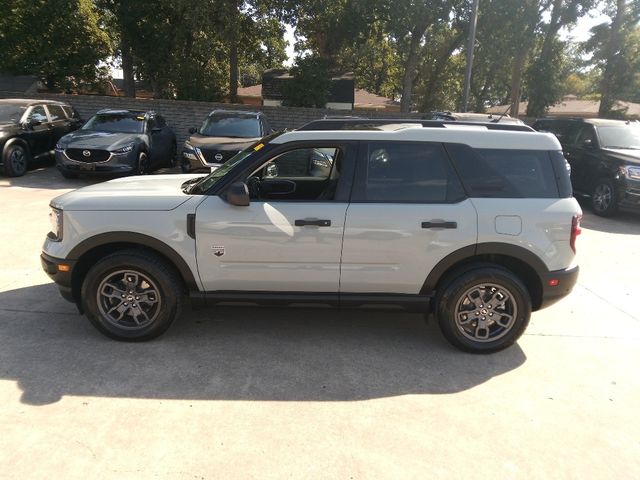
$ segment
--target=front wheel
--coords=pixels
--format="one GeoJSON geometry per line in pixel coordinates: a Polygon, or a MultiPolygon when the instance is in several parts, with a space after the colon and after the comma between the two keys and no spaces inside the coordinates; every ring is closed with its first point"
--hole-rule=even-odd
{"type": "Polygon", "coordinates": [[[474,353],[489,353],[501,350],[515,343],[527,327],[531,313],[531,301],[529,293],[521,281],[509,271],[496,267],[484,267],[469,271],[452,280],[437,297],[436,304],[438,321],[443,335],[453,345],[462,350],[474,353]]]}
{"type": "Polygon", "coordinates": [[[91,323],[102,333],[114,339],[124,341],[143,341],[152,339],[164,333],[179,315],[183,298],[181,281],[173,269],[162,260],[151,254],[134,250],[127,250],[107,256],[96,263],[89,271],[83,283],[81,295],[83,307],[91,323]]]}
{"type": "Polygon", "coordinates": [[[617,211],[617,202],[615,185],[610,179],[602,178],[596,182],[591,197],[591,202],[594,213],[600,216],[607,217],[613,216],[617,211]]]}
{"type": "Polygon", "coordinates": [[[29,159],[29,155],[26,148],[19,144],[15,143],[10,145],[5,149],[3,161],[4,165],[4,172],[6,176],[13,177],[23,176],[27,172],[29,159]]]}
{"type": "Polygon", "coordinates": [[[149,173],[150,171],[149,157],[148,156],[145,152],[140,152],[138,158],[138,164],[137,171],[138,175],[144,175],[149,173]]]}

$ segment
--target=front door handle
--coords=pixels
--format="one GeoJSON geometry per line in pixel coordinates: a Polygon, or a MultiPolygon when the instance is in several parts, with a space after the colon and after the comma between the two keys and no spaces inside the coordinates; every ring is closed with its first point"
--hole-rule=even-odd
{"type": "Polygon", "coordinates": [[[433,221],[423,222],[421,224],[422,229],[457,229],[457,222],[453,221],[431,220],[433,221]]]}
{"type": "Polygon", "coordinates": [[[294,222],[295,226],[309,226],[326,227],[331,226],[331,220],[321,219],[299,219],[294,222]]]}

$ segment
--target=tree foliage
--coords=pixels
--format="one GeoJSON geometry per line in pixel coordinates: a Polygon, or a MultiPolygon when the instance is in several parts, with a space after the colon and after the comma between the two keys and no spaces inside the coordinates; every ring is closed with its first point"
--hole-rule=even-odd
{"type": "Polygon", "coordinates": [[[112,43],[110,38],[101,28],[101,22],[97,10],[91,0],[5,0],[0,17],[0,71],[16,74],[33,74],[41,77],[49,88],[63,90],[77,88],[83,84],[95,82],[100,72],[98,64],[106,59],[112,52],[112,43]]]}
{"type": "Polygon", "coordinates": [[[329,66],[326,60],[318,56],[298,57],[296,64],[291,68],[290,72],[293,77],[292,80],[286,83],[283,88],[283,105],[287,106],[324,108],[326,106],[331,85],[329,75],[329,66]]]}

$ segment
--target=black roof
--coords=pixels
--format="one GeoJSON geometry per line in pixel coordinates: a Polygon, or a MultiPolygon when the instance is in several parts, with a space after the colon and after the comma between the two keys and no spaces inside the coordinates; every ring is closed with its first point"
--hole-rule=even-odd
{"type": "Polygon", "coordinates": [[[216,109],[207,114],[211,116],[218,113],[233,114],[238,116],[253,117],[258,117],[264,114],[259,111],[238,110],[216,109]]]}
{"type": "Polygon", "coordinates": [[[103,109],[97,112],[98,115],[104,114],[117,115],[123,115],[144,116],[150,116],[155,115],[154,111],[130,110],[126,109],[122,109],[106,108],[108,109],[103,109]]]}
{"type": "Polygon", "coordinates": [[[297,130],[365,130],[376,129],[382,125],[401,124],[419,124],[425,127],[445,128],[448,125],[460,125],[483,126],[490,130],[523,131],[534,131],[534,129],[526,125],[510,124],[504,124],[493,122],[475,122],[436,120],[405,119],[397,118],[383,119],[343,118],[344,119],[333,118],[311,121],[297,130]]]}

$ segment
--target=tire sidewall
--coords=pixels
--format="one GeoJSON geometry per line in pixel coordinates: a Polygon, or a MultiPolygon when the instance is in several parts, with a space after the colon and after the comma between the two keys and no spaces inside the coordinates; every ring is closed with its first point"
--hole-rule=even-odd
{"type": "Polygon", "coordinates": [[[597,181],[593,188],[591,198],[591,205],[593,212],[597,215],[604,217],[609,217],[614,215],[617,211],[617,194],[615,185],[610,179],[602,178],[597,181]],[[607,208],[603,210],[598,210],[595,203],[595,192],[597,188],[602,185],[606,185],[610,188],[611,192],[611,202],[607,208]]]}
{"type": "Polygon", "coordinates": [[[147,153],[141,150],[138,155],[138,170],[137,175],[147,175],[150,171],[150,161],[149,157],[147,153]]]}
{"type": "Polygon", "coordinates": [[[104,334],[114,339],[124,341],[144,341],[157,337],[167,330],[179,313],[181,303],[175,288],[175,280],[167,269],[144,257],[131,254],[114,254],[100,261],[90,269],[83,283],[81,291],[82,305],[87,316],[93,325],[104,334]],[[97,300],[97,293],[100,283],[112,273],[124,268],[137,271],[151,279],[157,286],[162,301],[162,305],[158,316],[150,325],[138,330],[131,330],[121,329],[110,323],[103,317],[99,310],[97,300]]]}
{"type": "Polygon", "coordinates": [[[498,268],[482,268],[470,271],[453,279],[436,298],[438,321],[442,332],[448,341],[458,348],[471,353],[489,353],[498,351],[508,347],[517,341],[528,325],[531,313],[531,300],[528,291],[523,283],[509,271],[498,268]],[[459,330],[454,317],[450,312],[455,312],[456,305],[461,296],[471,287],[484,283],[491,283],[505,287],[512,295],[517,307],[517,316],[514,324],[507,334],[493,341],[487,342],[476,342],[464,336],[459,330]]]}
{"type": "Polygon", "coordinates": [[[29,155],[28,151],[26,147],[19,143],[13,143],[5,148],[3,161],[4,165],[4,169],[7,176],[14,177],[23,176],[27,172],[28,168],[29,159],[29,155]],[[17,148],[23,151],[24,165],[21,170],[16,170],[13,165],[10,158],[12,154],[17,148]]]}

